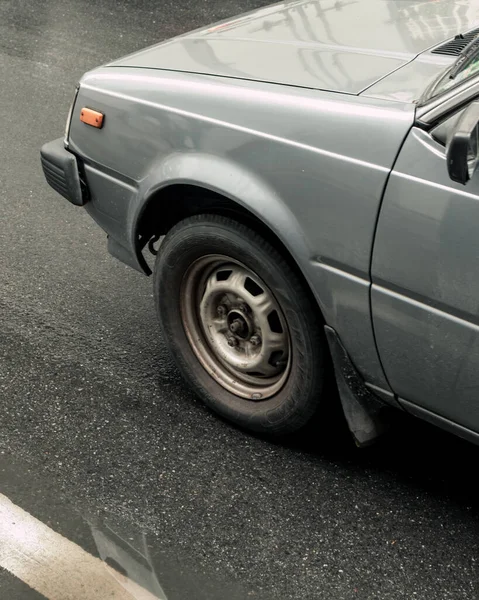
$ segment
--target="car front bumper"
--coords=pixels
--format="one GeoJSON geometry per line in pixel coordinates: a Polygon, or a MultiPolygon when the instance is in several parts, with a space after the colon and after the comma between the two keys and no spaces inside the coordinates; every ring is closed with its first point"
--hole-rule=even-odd
{"type": "Polygon", "coordinates": [[[108,235],[108,249],[111,254],[122,262],[145,274],[151,274],[151,270],[141,253],[141,248],[136,247],[136,238],[128,228],[128,209],[135,200],[135,189],[110,176],[106,176],[96,168],[84,163],[64,147],[64,139],[60,138],[44,145],[41,149],[41,161],[44,174],[48,183],[54,190],[76,206],[83,206],[89,214],[108,235]]]}
{"type": "Polygon", "coordinates": [[[81,182],[78,167],[77,160],[74,154],[65,149],[63,137],[47,143],[41,149],[41,161],[44,174],[47,181],[50,186],[74,205],[83,206],[86,201],[86,194],[81,182]]]}

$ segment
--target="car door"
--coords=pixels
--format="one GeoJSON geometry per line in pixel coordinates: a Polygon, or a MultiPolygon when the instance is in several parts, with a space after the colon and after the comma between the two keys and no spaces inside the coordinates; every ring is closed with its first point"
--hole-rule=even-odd
{"type": "MultiPolygon", "coordinates": [[[[374,328],[379,352],[386,375],[393,390],[411,411],[433,419],[433,414],[441,416],[446,427],[450,421],[479,433],[479,170],[466,185],[453,182],[448,175],[445,143],[457,121],[457,114],[445,117],[428,130],[418,127],[412,129],[404,143],[387,186],[379,218],[373,254],[371,299],[374,328]]],[[[450,99],[443,112],[451,115],[450,99]]]]}

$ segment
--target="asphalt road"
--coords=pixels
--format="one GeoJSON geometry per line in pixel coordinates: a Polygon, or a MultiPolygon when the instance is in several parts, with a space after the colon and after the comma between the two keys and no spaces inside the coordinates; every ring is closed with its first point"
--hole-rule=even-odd
{"type": "MultiPolygon", "coordinates": [[[[415,421],[406,420],[379,445],[361,452],[349,444],[323,444],[317,439],[296,447],[276,445],[240,432],[209,413],[182,382],[167,353],[156,326],[150,280],[115,261],[107,254],[105,236],[82,211],[61,200],[42,180],[38,151],[42,143],[61,136],[76,80],[89,68],[186,30],[267,3],[259,0],[164,1],[0,0],[0,492],[94,554],[96,546],[82,528],[82,515],[95,516],[132,536],[145,533],[169,598],[249,598],[285,600],[479,598],[479,535],[476,484],[477,448],[415,421]]],[[[0,574],[1,598],[27,598],[24,584],[4,572],[0,574]]]]}

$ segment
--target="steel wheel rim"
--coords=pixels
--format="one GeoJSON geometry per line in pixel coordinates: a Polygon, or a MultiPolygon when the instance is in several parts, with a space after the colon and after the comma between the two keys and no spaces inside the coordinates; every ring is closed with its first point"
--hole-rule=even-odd
{"type": "Polygon", "coordinates": [[[240,397],[257,401],[267,399],[279,392],[287,381],[291,365],[291,349],[289,329],[281,308],[271,291],[257,274],[238,261],[222,255],[208,255],[195,260],[183,276],[180,294],[181,317],[184,329],[193,351],[204,368],[223,388],[240,397]]]}

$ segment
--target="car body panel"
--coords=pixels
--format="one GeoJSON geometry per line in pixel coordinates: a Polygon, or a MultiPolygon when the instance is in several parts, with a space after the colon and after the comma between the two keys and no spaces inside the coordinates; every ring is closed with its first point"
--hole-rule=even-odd
{"type": "MultiPolygon", "coordinates": [[[[297,0],[276,4],[146,49],[112,63],[117,66],[163,69],[277,83],[354,94],[359,93],[415,59],[418,55],[460,32],[469,30],[479,24],[479,8],[464,0],[456,0],[454,10],[451,10],[451,0],[429,2],[414,0],[370,0],[363,2],[344,0],[334,3],[329,0],[297,0]]],[[[443,57],[429,54],[428,61],[443,64],[443,57]]]]}
{"type": "Polygon", "coordinates": [[[479,433],[456,423],[418,405],[403,399],[399,399],[402,407],[410,414],[432,424],[437,426],[474,444],[479,445],[479,433]]]}
{"type": "Polygon", "coordinates": [[[414,128],[405,142],[387,187],[379,220],[373,255],[372,272],[373,279],[372,306],[377,343],[388,380],[396,393],[406,399],[468,428],[479,431],[479,404],[476,399],[479,388],[479,289],[478,267],[479,247],[479,171],[466,186],[451,181],[447,173],[445,148],[424,131],[414,128]]]}
{"type": "Polygon", "coordinates": [[[436,59],[433,61],[429,60],[430,55],[421,55],[420,57],[402,67],[386,77],[377,82],[360,94],[363,96],[386,100],[391,100],[408,103],[417,103],[423,95],[425,90],[436,80],[437,80],[447,67],[451,65],[453,61],[453,57],[441,56],[441,60],[436,59]]]}
{"type": "Polygon", "coordinates": [[[105,68],[86,75],[82,82],[72,119],[69,144],[72,151],[84,158],[92,199],[89,211],[101,211],[101,220],[112,219],[108,233],[132,254],[136,253],[136,225],[147,200],[161,188],[178,183],[194,184],[220,193],[247,208],[275,232],[294,257],[316,294],[328,323],[338,329],[358,368],[371,383],[387,388],[375,349],[369,310],[369,269],[372,240],[383,189],[399,148],[414,120],[414,106],[287,87],[271,86],[257,82],[244,82],[204,76],[129,69],[105,68]],[[100,130],[85,126],[78,117],[82,106],[88,106],[105,113],[104,127],[100,130]],[[103,200],[117,174],[121,174],[121,197],[114,209],[103,200]],[[91,178],[91,169],[105,173],[105,184],[91,178]]]}
{"type": "Polygon", "coordinates": [[[268,43],[252,40],[185,38],[169,45],[149,51],[142,56],[141,60],[125,59],[124,66],[155,68],[156,64],[169,65],[170,70],[222,76],[232,78],[262,81],[273,83],[356,94],[369,87],[390,72],[404,65],[409,57],[400,57],[365,55],[360,52],[303,45],[292,52],[290,45],[279,43],[268,43]],[[259,54],[262,58],[261,62],[257,60],[259,54]]]}

